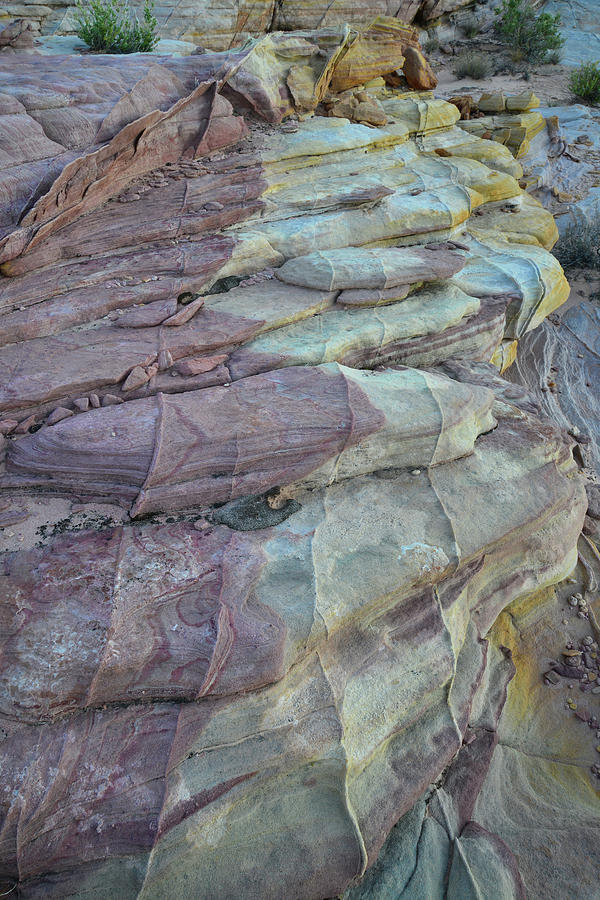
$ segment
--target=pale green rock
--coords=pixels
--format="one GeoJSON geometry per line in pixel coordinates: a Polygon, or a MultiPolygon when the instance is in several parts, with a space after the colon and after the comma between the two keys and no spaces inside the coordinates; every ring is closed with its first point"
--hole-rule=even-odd
{"type": "Polygon", "coordinates": [[[381,307],[350,310],[332,308],[322,315],[280,328],[249,341],[242,350],[232,356],[230,367],[234,379],[261,371],[266,364],[270,368],[293,365],[314,365],[362,355],[372,364],[377,361],[378,350],[383,351],[387,344],[429,334],[437,334],[478,313],[481,302],[455,285],[425,287],[401,301],[381,307]]]}

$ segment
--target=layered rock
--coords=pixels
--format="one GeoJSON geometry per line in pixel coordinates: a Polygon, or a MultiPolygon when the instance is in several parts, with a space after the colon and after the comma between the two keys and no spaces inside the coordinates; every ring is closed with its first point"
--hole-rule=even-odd
{"type": "MultiPolygon", "coordinates": [[[[596,767],[597,722],[587,720],[598,711],[596,697],[568,687],[548,686],[541,677],[547,660],[556,655],[565,631],[576,641],[589,634],[590,623],[570,616],[567,630],[559,624],[565,615],[566,600],[574,585],[565,584],[560,590],[544,589],[502,614],[488,635],[489,682],[472,705],[466,740],[441,780],[397,823],[378,861],[361,885],[346,892],[346,900],[395,896],[400,898],[488,895],[492,883],[494,895],[515,898],[564,895],[576,886],[577,896],[590,900],[598,894],[595,837],[598,827],[598,781],[589,773],[596,767]],[[576,697],[573,710],[564,702],[569,693],[576,697]]],[[[577,583],[585,573],[583,566],[577,568],[577,583]]]]}
{"type": "Polygon", "coordinates": [[[590,468],[596,478],[600,477],[600,414],[598,393],[595,389],[597,383],[600,348],[600,314],[597,306],[586,301],[567,310],[559,322],[545,322],[524,341],[523,348],[508,376],[514,382],[526,386],[547,415],[571,433],[578,442],[580,461],[590,468]]]}
{"type": "Polygon", "coordinates": [[[461,126],[468,133],[494,140],[508,147],[515,158],[519,159],[527,155],[530,149],[531,141],[547,127],[544,118],[537,109],[541,103],[532,91],[525,91],[520,94],[506,96],[503,92],[486,92],[475,102],[471,96],[453,98],[452,102],[462,111],[461,126]]]}
{"type": "MultiPolygon", "coordinates": [[[[361,103],[378,102],[386,122],[376,128],[328,112],[351,69],[344,62],[349,32],[272,36],[238,53],[123,61],[113,81],[114,58],[36,60],[13,53],[3,89],[4,120],[31,141],[11,144],[5,160],[1,278],[0,511],[5,527],[0,587],[3,762],[0,874],[25,897],[282,897],[335,897],[363,878],[401,816],[420,822],[420,797],[456,757],[454,785],[447,784],[457,821],[445,826],[442,790],[434,820],[464,854],[450,869],[450,896],[463,897],[468,870],[488,872],[517,897],[524,877],[504,825],[466,798],[480,793],[513,666],[500,648],[493,625],[506,608],[565,577],[575,566],[586,497],[566,433],[546,421],[529,395],[497,374],[542,320],[566,299],[568,284],[550,250],[557,235],[552,216],[520,189],[521,167],[506,147],[461,130],[458,109],[425,92],[403,93],[372,83],[361,103]],[[61,138],[64,124],[78,119],[77,138],[61,138]],[[80,76],[79,101],[65,99],[80,76]],[[475,732],[485,765],[469,747],[475,732]]],[[[442,848],[428,854],[438,868],[448,864],[442,848]]],[[[386,73],[387,55],[368,75],[386,73]]]]}
{"type": "MultiPolygon", "coordinates": [[[[412,23],[418,16],[426,21],[432,21],[465,5],[467,0],[363,0],[352,0],[270,0],[207,0],[200,4],[193,0],[175,7],[171,4],[157,3],[155,9],[161,38],[181,38],[215,50],[223,50],[242,45],[249,37],[261,36],[273,30],[290,31],[314,30],[324,27],[337,27],[349,22],[358,27],[368,26],[377,16],[395,17],[399,23],[412,23]]],[[[47,5],[24,0],[18,3],[11,0],[3,7],[2,14],[8,20],[23,16],[40,26],[44,34],[71,34],[75,31],[74,5],[65,0],[54,0],[47,5]]],[[[131,4],[139,13],[144,4],[135,2],[131,4]]]]}
{"type": "Polygon", "coordinates": [[[534,420],[528,425],[505,404],[507,415],[466,460],[441,464],[416,475],[400,471],[357,477],[316,493],[295,495],[301,508],[281,524],[270,527],[266,502],[262,529],[248,536],[223,526],[200,533],[186,523],[62,538],[45,549],[6,557],[6,586],[28,615],[7,623],[11,708],[5,711],[6,753],[19,746],[19,779],[26,759],[27,784],[4,777],[4,789],[16,797],[3,833],[7,871],[24,879],[25,896],[63,895],[74,889],[99,894],[99,882],[118,878],[122,896],[153,896],[188,885],[199,896],[228,896],[243,882],[248,896],[281,896],[281,886],[296,880],[299,896],[324,897],[337,892],[376,858],[387,831],[459,749],[476,687],[484,677],[486,655],[483,634],[509,600],[569,571],[582,511],[581,492],[570,475],[569,453],[557,434],[540,439],[534,420]],[[40,804],[32,785],[44,783],[49,765],[57,768],[53,794],[40,804]],[[16,826],[32,803],[37,812],[16,845],[16,826]],[[47,817],[53,817],[52,837],[36,837],[47,817]],[[117,770],[125,766],[129,787],[123,795],[117,770]],[[520,505],[507,508],[506,496],[518,490],[520,505]],[[127,823],[117,824],[126,797],[127,823]],[[477,502],[485,489],[489,493],[486,509],[477,502]],[[56,634],[52,644],[34,635],[56,634]],[[122,702],[127,707],[106,710],[106,704],[122,702]],[[141,582],[146,604],[138,605],[141,582]],[[53,672],[50,694],[45,672],[53,672]],[[51,811],[58,801],[63,815],[51,811]]]}

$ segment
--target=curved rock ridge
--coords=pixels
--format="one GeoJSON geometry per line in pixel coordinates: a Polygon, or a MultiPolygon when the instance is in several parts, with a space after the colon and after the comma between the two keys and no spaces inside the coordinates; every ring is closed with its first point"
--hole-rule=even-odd
{"type": "Polygon", "coordinates": [[[229,387],[216,387],[173,396],[166,394],[72,417],[17,442],[9,451],[7,471],[38,487],[127,500],[133,497],[132,515],[219,503],[292,483],[319,485],[386,468],[437,465],[472,452],[476,436],[495,425],[490,413],[493,397],[485,390],[460,386],[446,378],[411,370],[371,373],[330,364],[322,366],[295,366],[240,380],[229,387]],[[419,424],[411,422],[411,409],[419,408],[419,424]]]}
{"type": "MultiPolygon", "coordinates": [[[[492,789],[510,677],[523,674],[505,629],[516,603],[533,604],[574,569],[587,499],[567,433],[542,417],[536,398],[500,375],[570,289],[551,251],[558,232],[551,215],[520,189],[521,167],[507,146],[469,134],[457,124],[460,111],[427,91],[398,92],[382,80],[408,51],[412,29],[382,20],[368,29],[328,27],[268,36],[236,51],[186,57],[39,57],[17,50],[0,62],[0,185],[0,730],[0,889],[27,898],[225,898],[322,900],[378,884],[381,847],[409,821],[429,839],[427,872],[413,860],[422,896],[461,900],[491,876],[507,896],[521,897],[540,865],[521,861],[522,839],[484,799],[492,789]]],[[[254,4],[234,31],[259,30],[269,4],[254,4]]],[[[404,4],[428,16],[448,3],[404,4]]],[[[299,3],[295,16],[324,10],[299,3]]]]}
{"type": "Polygon", "coordinates": [[[587,300],[565,311],[559,323],[552,321],[545,322],[524,340],[523,352],[507,375],[515,383],[524,385],[536,399],[541,410],[573,435],[578,442],[578,456],[595,476],[594,481],[600,476],[600,398],[596,390],[600,361],[600,310],[587,300]]]}
{"type": "Polygon", "coordinates": [[[431,250],[405,250],[393,248],[367,250],[356,248],[344,249],[325,252],[321,251],[288,261],[275,272],[278,278],[287,283],[323,290],[366,289],[385,289],[400,285],[442,280],[451,277],[464,266],[464,259],[450,252],[435,252],[431,250]]]}

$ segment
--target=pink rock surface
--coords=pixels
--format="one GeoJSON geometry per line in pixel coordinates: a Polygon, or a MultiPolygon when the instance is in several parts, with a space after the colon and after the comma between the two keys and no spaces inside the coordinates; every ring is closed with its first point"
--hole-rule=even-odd
{"type": "MultiPolygon", "coordinates": [[[[496,731],[514,668],[488,635],[506,606],[561,578],[573,567],[586,502],[566,434],[544,421],[524,391],[514,392],[488,363],[504,336],[507,302],[513,316],[534,315],[561,278],[542,247],[467,234],[475,194],[483,200],[491,170],[469,157],[454,165],[423,148],[455,120],[440,100],[399,98],[388,131],[318,115],[333,73],[350,80],[396,66],[409,30],[390,20],[371,29],[369,38],[331,30],[326,20],[317,34],[271,36],[241,51],[170,58],[155,55],[44,57],[5,51],[0,58],[0,432],[3,444],[0,465],[0,892],[47,900],[77,897],[147,900],[170,897],[318,900],[339,895],[372,866],[395,823],[429,792],[431,828],[458,828],[447,840],[472,861],[483,855],[520,897],[519,849],[472,819],[499,744],[496,731]],[[273,126],[299,110],[318,110],[314,118],[273,126]],[[410,138],[434,112],[435,134],[410,138]]],[[[245,7],[234,33],[276,17],[311,17],[315,5],[245,7]]],[[[464,871],[441,860],[459,898],[464,871]]],[[[495,188],[499,196],[519,190],[510,177],[495,188]]],[[[402,13],[414,17],[420,4],[405,0],[402,13]]]]}

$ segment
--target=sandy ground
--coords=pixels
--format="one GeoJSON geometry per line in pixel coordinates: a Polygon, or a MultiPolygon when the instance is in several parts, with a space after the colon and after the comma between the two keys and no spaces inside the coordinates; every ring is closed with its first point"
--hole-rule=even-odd
{"type": "Polygon", "coordinates": [[[572,71],[571,67],[560,65],[542,65],[530,71],[526,77],[522,71],[518,71],[522,64],[511,62],[502,46],[494,42],[476,37],[469,41],[454,42],[450,48],[453,53],[446,53],[439,50],[427,54],[439,81],[436,95],[447,99],[452,96],[462,94],[472,94],[476,100],[483,91],[503,91],[507,93],[517,93],[527,90],[533,90],[540,99],[543,105],[565,105],[576,101],[568,88],[569,76],[572,71]],[[481,80],[471,78],[457,79],[453,71],[458,56],[469,51],[475,51],[488,57],[492,62],[492,71],[498,73],[481,80]],[[507,72],[508,67],[515,70],[511,73],[507,72]]]}

